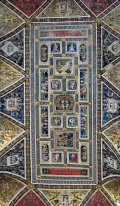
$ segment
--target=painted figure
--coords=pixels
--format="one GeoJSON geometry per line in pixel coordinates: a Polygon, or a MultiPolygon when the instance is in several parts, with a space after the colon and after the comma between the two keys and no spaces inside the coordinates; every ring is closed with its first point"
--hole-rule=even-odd
{"type": "Polygon", "coordinates": [[[79,48],[79,57],[81,62],[85,62],[87,58],[87,48],[85,44],[81,44],[79,48]]]}
{"type": "Polygon", "coordinates": [[[68,90],[76,90],[77,88],[77,81],[75,80],[69,80],[68,83],[68,90]]]}
{"type": "Polygon", "coordinates": [[[67,52],[72,53],[77,52],[77,47],[76,43],[72,42],[67,42],[67,52]]]}
{"type": "Polygon", "coordinates": [[[62,86],[60,81],[58,80],[53,80],[51,83],[51,89],[54,90],[60,90],[62,86]]]}
{"type": "Polygon", "coordinates": [[[45,63],[46,62],[48,61],[48,46],[46,44],[42,44],[44,45],[41,45],[41,62],[45,63]]]}
{"type": "Polygon", "coordinates": [[[76,153],[77,154],[73,153],[69,153],[69,163],[78,163],[78,154],[76,153]]]}
{"type": "Polygon", "coordinates": [[[41,107],[41,135],[43,136],[47,136],[48,134],[48,107],[41,107]]]}
{"type": "Polygon", "coordinates": [[[60,53],[60,43],[58,43],[54,42],[56,43],[51,43],[51,53],[60,53]]]}
{"type": "Polygon", "coordinates": [[[72,59],[66,59],[68,58],[64,59],[57,59],[56,62],[56,66],[55,73],[58,74],[56,73],[61,74],[72,74],[73,72],[73,70],[72,59]]]}
{"type": "Polygon", "coordinates": [[[52,117],[51,120],[51,125],[54,126],[61,126],[61,117],[59,117],[55,116],[57,117],[52,117]]]}
{"type": "Polygon", "coordinates": [[[83,162],[87,162],[88,157],[87,156],[87,148],[84,144],[82,147],[81,145],[81,161],[83,162]]]}
{"type": "Polygon", "coordinates": [[[41,87],[40,94],[40,99],[43,100],[48,100],[48,71],[41,70],[40,72],[40,76],[41,80],[40,78],[41,81],[40,84],[41,82],[40,87],[41,87]]]}
{"type": "Polygon", "coordinates": [[[78,121],[77,117],[69,117],[68,120],[68,126],[74,127],[78,125],[78,121]]]}
{"type": "Polygon", "coordinates": [[[42,147],[42,160],[45,161],[49,161],[49,145],[47,144],[43,144],[42,147]]]}
{"type": "Polygon", "coordinates": [[[52,161],[55,162],[62,162],[62,155],[59,151],[58,153],[53,153],[52,156],[52,161]]]}

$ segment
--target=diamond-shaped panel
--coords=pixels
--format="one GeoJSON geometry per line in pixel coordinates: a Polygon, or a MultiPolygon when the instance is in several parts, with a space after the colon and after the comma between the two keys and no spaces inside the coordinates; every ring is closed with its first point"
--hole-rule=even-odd
{"type": "Polygon", "coordinates": [[[7,56],[11,56],[12,55],[16,52],[20,50],[11,42],[9,40],[8,43],[7,41],[3,47],[1,47],[1,49],[7,56]]]}

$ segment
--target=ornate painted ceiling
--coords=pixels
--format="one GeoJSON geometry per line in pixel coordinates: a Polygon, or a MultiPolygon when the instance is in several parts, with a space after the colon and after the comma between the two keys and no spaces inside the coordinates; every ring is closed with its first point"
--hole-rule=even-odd
{"type": "Polygon", "coordinates": [[[120,60],[120,5],[118,0],[18,0],[1,0],[0,3],[0,206],[93,206],[120,206],[120,60]]]}

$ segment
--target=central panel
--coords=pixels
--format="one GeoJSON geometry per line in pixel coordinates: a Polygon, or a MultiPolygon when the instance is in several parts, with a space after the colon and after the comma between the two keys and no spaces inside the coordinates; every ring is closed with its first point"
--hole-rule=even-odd
{"type": "Polygon", "coordinates": [[[93,23],[76,22],[72,23],[64,22],[66,23],[33,23],[31,30],[31,44],[32,48],[31,61],[31,133],[32,159],[32,181],[36,183],[73,184],[96,184],[96,95],[96,25],[93,23]]]}

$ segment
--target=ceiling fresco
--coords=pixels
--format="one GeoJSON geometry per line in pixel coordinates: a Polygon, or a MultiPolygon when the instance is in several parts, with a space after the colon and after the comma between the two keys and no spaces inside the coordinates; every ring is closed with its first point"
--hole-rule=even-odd
{"type": "Polygon", "coordinates": [[[92,0],[88,1],[84,0],[20,0],[1,0],[0,5],[0,105],[0,206],[113,206],[120,206],[120,93],[120,60],[119,56],[120,52],[120,14],[119,16],[120,6],[119,1],[115,0],[92,0]]]}

